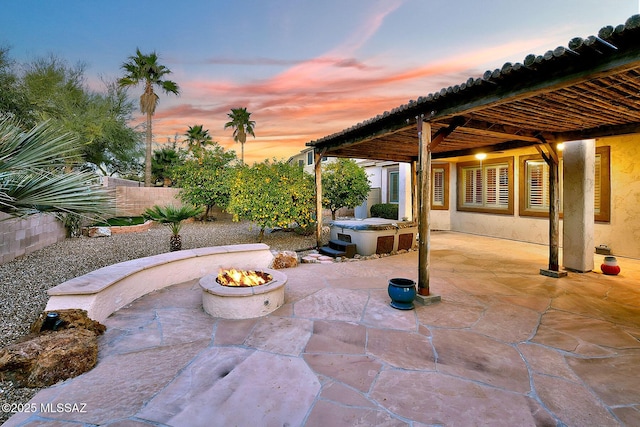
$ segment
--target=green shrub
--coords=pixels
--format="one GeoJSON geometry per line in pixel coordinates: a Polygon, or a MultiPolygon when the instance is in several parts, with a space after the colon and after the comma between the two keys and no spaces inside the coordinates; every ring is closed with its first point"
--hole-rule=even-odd
{"type": "Polygon", "coordinates": [[[127,226],[143,224],[145,220],[143,216],[137,216],[135,217],[114,217],[110,218],[105,221],[100,221],[92,225],[94,226],[127,226]]]}
{"type": "Polygon", "coordinates": [[[372,205],[370,211],[372,217],[377,217],[396,220],[398,219],[398,205],[396,204],[386,203],[388,204],[378,204],[372,205]]]}

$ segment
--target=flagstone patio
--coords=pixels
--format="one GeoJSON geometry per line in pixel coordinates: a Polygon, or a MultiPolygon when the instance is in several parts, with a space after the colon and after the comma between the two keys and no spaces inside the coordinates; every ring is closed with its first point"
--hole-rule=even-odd
{"type": "MultiPolygon", "coordinates": [[[[640,425],[640,261],[620,258],[621,275],[605,276],[596,268],[594,272],[555,279],[538,274],[546,265],[548,247],[451,232],[432,233],[431,292],[442,296],[442,302],[405,312],[390,308],[386,282],[395,276],[417,280],[417,252],[373,260],[331,264],[305,264],[284,271],[288,276],[285,305],[271,314],[258,319],[230,320],[210,317],[202,309],[201,288],[194,280],[146,295],[106,319],[107,332],[101,337],[99,363],[92,371],[38,393],[32,402],[39,412],[16,414],[5,426],[75,425],[141,426],[340,426],[363,425],[390,426],[543,426],[601,426],[640,425]],[[78,411],[55,411],[58,403],[81,404],[78,411]]],[[[595,255],[598,267],[603,256],[595,255]]]]}

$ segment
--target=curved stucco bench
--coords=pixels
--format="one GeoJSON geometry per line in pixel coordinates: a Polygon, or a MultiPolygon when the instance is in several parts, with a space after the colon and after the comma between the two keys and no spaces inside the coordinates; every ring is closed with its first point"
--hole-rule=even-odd
{"type": "Polygon", "coordinates": [[[147,293],[172,285],[199,278],[211,273],[218,272],[220,268],[233,268],[245,269],[268,268],[274,257],[266,244],[241,244],[184,250],[131,260],[101,268],[62,283],[48,290],[49,298],[45,311],[50,311],[73,308],[86,309],[90,318],[102,322],[114,312],[147,293]]]}

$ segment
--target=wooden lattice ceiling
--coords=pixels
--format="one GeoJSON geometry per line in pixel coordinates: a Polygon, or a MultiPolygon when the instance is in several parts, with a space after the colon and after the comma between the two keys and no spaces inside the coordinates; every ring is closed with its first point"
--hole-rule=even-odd
{"type": "Polygon", "coordinates": [[[640,14],[632,17],[623,25],[602,28],[598,34],[585,39],[573,38],[567,47],[559,47],[540,56],[528,55],[522,63],[506,63],[500,70],[488,71],[480,78],[471,78],[466,82],[416,100],[338,133],[306,144],[328,156],[409,162],[417,160],[419,148],[416,123],[419,117],[430,123],[433,136],[442,129],[450,126],[456,128],[433,151],[433,158],[440,158],[469,154],[479,150],[487,151],[500,150],[547,142],[574,140],[640,132],[640,14]]]}

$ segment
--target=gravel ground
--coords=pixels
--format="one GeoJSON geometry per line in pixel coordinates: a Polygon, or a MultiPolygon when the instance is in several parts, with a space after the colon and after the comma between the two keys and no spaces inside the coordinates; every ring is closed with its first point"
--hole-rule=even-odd
{"type": "MultiPolygon", "coordinates": [[[[70,279],[108,265],[132,259],[168,252],[170,232],[168,228],[160,225],[155,225],[147,232],[114,235],[103,238],[90,238],[84,237],[66,240],[42,249],[22,258],[0,266],[0,313],[3,313],[0,331],[0,348],[12,343],[28,333],[30,325],[44,309],[48,298],[46,290],[70,279]]],[[[185,223],[181,231],[183,249],[257,242],[259,228],[248,223],[236,223],[226,220],[222,221],[185,223]]],[[[264,243],[270,246],[272,250],[304,250],[315,246],[315,236],[301,236],[294,232],[272,231],[265,232],[264,243]]],[[[39,390],[15,387],[11,382],[0,382],[0,409],[3,404],[27,403],[39,390]]],[[[6,421],[11,414],[0,411],[0,422],[6,421]]]]}

